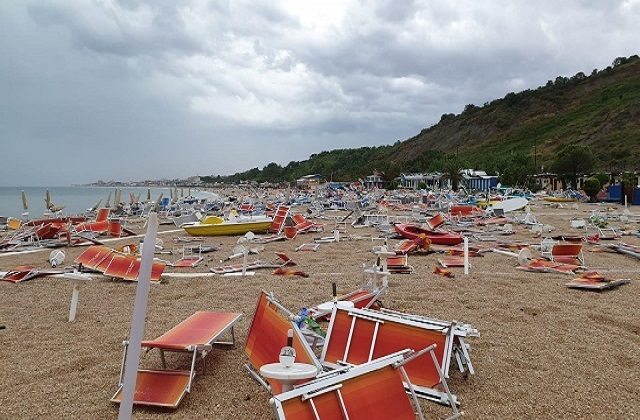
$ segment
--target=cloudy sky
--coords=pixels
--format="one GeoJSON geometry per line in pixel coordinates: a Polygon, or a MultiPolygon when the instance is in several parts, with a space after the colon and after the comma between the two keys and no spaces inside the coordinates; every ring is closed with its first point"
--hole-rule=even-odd
{"type": "Polygon", "coordinates": [[[614,58],[640,52],[640,0],[439,1],[259,0],[206,1],[202,0],[1,0],[0,11],[0,185],[59,185],[103,179],[134,180],[231,173],[275,161],[281,164],[306,158],[309,154],[335,148],[388,144],[411,136],[439,120],[442,113],[459,113],[467,103],[480,104],[510,92],[538,86],[557,76],[606,67],[614,58]]]}

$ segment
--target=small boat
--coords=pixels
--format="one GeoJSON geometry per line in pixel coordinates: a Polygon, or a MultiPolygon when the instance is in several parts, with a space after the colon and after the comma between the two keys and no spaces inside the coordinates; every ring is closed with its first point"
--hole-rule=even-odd
{"type": "Polygon", "coordinates": [[[396,224],[394,228],[396,232],[405,238],[413,240],[419,237],[419,235],[424,234],[433,244],[446,245],[450,246],[459,244],[463,242],[463,236],[457,233],[448,231],[432,231],[413,224],[396,224]]]}
{"type": "Polygon", "coordinates": [[[556,196],[549,196],[542,199],[545,201],[555,203],[556,203],[577,202],[578,200],[577,199],[572,197],[556,196]]]}
{"type": "Polygon", "coordinates": [[[241,235],[250,231],[256,233],[266,232],[272,224],[273,219],[263,216],[245,217],[241,216],[227,220],[216,216],[208,216],[200,222],[186,223],[181,226],[188,234],[196,236],[224,236],[241,235]]]}

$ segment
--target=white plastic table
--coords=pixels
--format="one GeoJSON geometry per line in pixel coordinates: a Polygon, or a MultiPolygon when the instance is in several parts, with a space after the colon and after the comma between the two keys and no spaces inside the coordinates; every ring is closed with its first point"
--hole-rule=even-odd
{"type": "MultiPolygon", "coordinates": [[[[325,302],[318,305],[318,310],[322,312],[330,312],[332,311],[334,306],[334,302],[332,301],[327,301],[329,302],[325,302]]],[[[345,309],[349,309],[354,307],[354,302],[350,301],[337,301],[336,303],[339,308],[345,309]]]]}
{"type": "Polygon", "coordinates": [[[279,363],[274,363],[263,365],[260,369],[260,374],[266,378],[278,380],[282,385],[282,391],[285,392],[291,390],[295,382],[305,379],[313,378],[317,375],[318,371],[316,366],[303,363],[299,363],[295,362],[291,367],[287,367],[279,363]]]}

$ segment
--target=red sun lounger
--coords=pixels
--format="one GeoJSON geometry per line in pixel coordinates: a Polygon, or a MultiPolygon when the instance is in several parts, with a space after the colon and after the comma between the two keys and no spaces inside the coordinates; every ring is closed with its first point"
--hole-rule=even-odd
{"type": "Polygon", "coordinates": [[[274,298],[263,291],[260,295],[254,316],[249,329],[245,349],[249,362],[245,366],[253,377],[260,383],[275,394],[281,392],[281,383],[271,380],[265,381],[259,374],[260,367],[266,364],[278,362],[281,348],[287,344],[287,334],[290,329],[294,331],[293,346],[296,351],[296,362],[315,365],[320,371],[322,366],[310,347],[296,323],[290,320],[293,315],[274,298]]]}
{"type": "Polygon", "coordinates": [[[19,266],[9,271],[2,277],[0,279],[9,282],[16,284],[39,277],[51,275],[64,273],[64,270],[39,269],[33,266],[19,266]]]}
{"type": "Polygon", "coordinates": [[[437,345],[435,355],[442,370],[434,364],[429,355],[420,356],[406,365],[406,371],[417,392],[420,397],[448,406],[451,402],[448,396],[437,388],[442,382],[441,373],[447,376],[454,343],[454,323],[447,326],[433,326],[411,319],[366,309],[346,309],[334,307],[322,351],[321,362],[329,368],[338,368],[345,365],[360,365],[405,349],[420,350],[433,344],[437,345]]]}
{"type": "Polygon", "coordinates": [[[552,246],[551,253],[551,257],[552,261],[564,264],[583,266],[584,264],[584,257],[581,243],[564,243],[562,244],[556,244],[552,246]]]}
{"type": "Polygon", "coordinates": [[[91,269],[97,269],[103,261],[112,256],[116,251],[106,246],[95,245],[87,248],[75,259],[75,262],[81,264],[85,267],[91,269]]]}
{"type": "Polygon", "coordinates": [[[102,221],[93,222],[87,223],[81,223],[74,226],[75,232],[86,232],[103,233],[107,233],[109,229],[109,220],[104,220],[102,221]]]}
{"type": "MultiPolygon", "coordinates": [[[[280,268],[288,266],[294,266],[297,264],[285,254],[276,252],[277,257],[273,262],[269,262],[258,260],[248,263],[246,269],[248,270],[252,270],[264,268],[280,268]]],[[[237,264],[233,265],[229,265],[210,268],[210,271],[216,274],[224,275],[224,274],[240,272],[244,269],[242,264],[237,264]]]]}
{"type": "MultiPolygon", "coordinates": [[[[351,419],[351,420],[383,420],[394,419],[399,420],[424,419],[419,402],[411,384],[407,378],[405,367],[418,354],[409,350],[405,350],[344,371],[330,373],[290,391],[274,396],[271,400],[278,420],[286,420],[351,419]],[[409,393],[406,392],[405,387],[409,388],[409,393]]],[[[454,414],[449,419],[458,418],[461,414],[453,404],[454,414]]],[[[433,355],[433,347],[429,347],[419,353],[433,355]]]]}
{"type": "Polygon", "coordinates": [[[269,229],[269,232],[279,234],[282,232],[287,218],[288,217],[290,208],[284,205],[279,205],[274,215],[272,224],[269,229]]]}
{"type": "Polygon", "coordinates": [[[442,213],[438,213],[438,214],[426,220],[426,225],[428,226],[429,230],[436,230],[439,226],[443,225],[446,221],[443,214],[442,213]]]}
{"type": "Polygon", "coordinates": [[[392,273],[403,274],[413,274],[415,271],[413,267],[408,264],[408,257],[405,253],[404,255],[400,255],[391,257],[387,257],[386,260],[387,270],[392,273]]]}
{"type": "MultiPolygon", "coordinates": [[[[377,268],[377,267],[363,269],[363,283],[360,288],[345,294],[336,296],[336,301],[348,301],[353,302],[355,308],[367,309],[373,307],[376,303],[380,301],[388,289],[388,276],[377,268]],[[379,286],[378,277],[381,277],[382,281],[379,286]]],[[[331,309],[321,309],[326,308],[331,301],[328,301],[309,309],[312,318],[317,320],[331,314],[331,309]]]]}
{"type": "Polygon", "coordinates": [[[582,289],[586,290],[599,291],[612,289],[624,284],[630,283],[630,279],[609,279],[595,272],[587,272],[582,274],[579,278],[574,279],[574,280],[565,284],[569,288],[582,289]]]}
{"type": "Polygon", "coordinates": [[[446,268],[453,267],[464,267],[464,259],[463,257],[455,256],[450,256],[448,257],[438,258],[438,262],[442,267],[446,268]]]}
{"type": "Polygon", "coordinates": [[[98,209],[95,221],[98,222],[107,221],[110,213],[110,208],[101,208],[99,209],[98,209]]]}
{"type": "Polygon", "coordinates": [[[525,265],[518,266],[517,269],[531,272],[552,273],[573,274],[582,267],[578,265],[570,264],[566,264],[540,259],[535,259],[530,261],[525,265]]]}
{"type": "MultiPolygon", "coordinates": [[[[163,368],[156,370],[138,369],[134,399],[134,404],[173,408],[177,407],[185,396],[191,389],[192,382],[196,375],[196,360],[199,355],[203,362],[203,374],[206,369],[205,358],[212,349],[212,345],[235,345],[234,326],[243,316],[239,313],[213,312],[200,311],[192,315],[156,339],[142,342],[141,346],[147,350],[159,349],[163,368]],[[166,370],[164,351],[191,353],[191,366],[189,371],[166,370]],[[222,336],[231,333],[231,341],[227,342],[218,341],[222,336]]],[[[112,402],[120,403],[122,398],[122,389],[128,342],[123,342],[124,348],[118,389],[112,398],[112,402]]]]}

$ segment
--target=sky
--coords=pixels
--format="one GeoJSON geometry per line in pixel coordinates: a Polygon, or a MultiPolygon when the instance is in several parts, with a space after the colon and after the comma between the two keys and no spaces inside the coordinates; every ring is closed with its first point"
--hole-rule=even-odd
{"type": "Polygon", "coordinates": [[[606,67],[617,57],[640,53],[640,0],[607,1],[587,0],[490,0],[371,0],[240,0],[218,1],[192,0],[1,0],[0,5],[0,186],[65,185],[103,180],[141,180],[232,173],[276,162],[282,165],[324,150],[390,144],[410,137],[438,121],[443,113],[460,113],[466,104],[481,104],[509,93],[545,84],[547,80],[606,67]]]}

